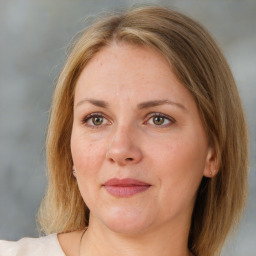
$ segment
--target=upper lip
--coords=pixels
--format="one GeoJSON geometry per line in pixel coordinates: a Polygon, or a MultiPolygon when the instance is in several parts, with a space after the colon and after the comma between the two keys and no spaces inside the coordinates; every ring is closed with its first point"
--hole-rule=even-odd
{"type": "Polygon", "coordinates": [[[107,186],[125,186],[123,187],[128,186],[149,186],[151,185],[147,183],[136,179],[130,178],[121,179],[115,178],[113,178],[107,181],[102,185],[107,186]]]}

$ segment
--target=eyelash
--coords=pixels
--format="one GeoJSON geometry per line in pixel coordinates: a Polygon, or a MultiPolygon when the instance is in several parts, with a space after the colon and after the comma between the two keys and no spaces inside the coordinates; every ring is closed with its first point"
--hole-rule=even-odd
{"type": "Polygon", "coordinates": [[[152,125],[159,128],[164,128],[169,126],[175,123],[176,121],[175,119],[171,117],[161,113],[155,113],[157,112],[149,114],[149,118],[147,118],[146,122],[149,122],[149,120],[155,117],[160,117],[165,119],[165,122],[167,119],[169,123],[167,124],[161,125],[163,124],[159,125],[153,124],[152,125]]]}
{"type": "Polygon", "coordinates": [[[88,115],[82,119],[82,124],[88,127],[93,129],[97,129],[102,127],[102,125],[93,125],[87,123],[91,120],[91,119],[96,117],[97,118],[102,118],[107,120],[104,115],[105,114],[99,113],[93,113],[88,115]]]}
{"type": "MultiPolygon", "coordinates": [[[[148,115],[146,116],[149,116],[143,124],[146,124],[150,120],[155,117],[160,117],[165,119],[165,122],[167,119],[169,123],[167,124],[161,125],[163,124],[158,125],[154,124],[150,124],[152,125],[159,128],[164,128],[171,125],[175,123],[176,121],[175,119],[169,116],[165,115],[161,113],[159,113],[153,112],[155,113],[151,113],[148,115]]],[[[103,126],[107,124],[93,125],[87,123],[91,120],[91,119],[96,117],[97,118],[102,118],[106,120],[108,120],[104,114],[100,113],[93,113],[88,115],[82,119],[82,124],[90,128],[95,129],[101,128],[103,126]]],[[[109,121],[109,124],[111,124],[109,121]]]]}

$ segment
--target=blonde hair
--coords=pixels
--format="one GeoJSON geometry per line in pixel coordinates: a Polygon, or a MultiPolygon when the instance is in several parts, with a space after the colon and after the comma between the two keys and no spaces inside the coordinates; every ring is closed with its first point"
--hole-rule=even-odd
{"type": "Polygon", "coordinates": [[[97,21],[83,33],[73,48],[59,77],[53,99],[47,139],[47,151],[49,183],[47,193],[42,203],[38,216],[42,229],[45,233],[66,232],[81,229],[88,225],[89,211],[84,203],[79,191],[76,180],[72,177],[72,159],[70,147],[70,142],[73,118],[73,104],[75,84],[81,72],[88,62],[99,50],[115,41],[120,41],[141,46],[146,45],[158,50],[170,63],[176,75],[193,96],[200,112],[210,142],[215,149],[219,168],[218,174],[212,179],[204,177],[199,188],[193,213],[188,243],[188,247],[196,256],[211,256],[219,254],[225,239],[234,223],[238,223],[239,218],[244,207],[247,191],[247,167],[248,155],[246,122],[236,85],[229,67],[223,55],[214,40],[204,28],[192,19],[178,12],[162,7],[150,6],[137,7],[122,13],[112,14],[97,21]]]}

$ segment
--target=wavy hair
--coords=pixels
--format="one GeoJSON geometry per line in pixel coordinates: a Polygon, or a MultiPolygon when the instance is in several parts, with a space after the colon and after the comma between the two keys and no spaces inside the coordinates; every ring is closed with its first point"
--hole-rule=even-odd
{"type": "Polygon", "coordinates": [[[72,160],[70,144],[73,116],[73,110],[74,90],[78,77],[90,59],[104,47],[116,41],[141,46],[148,46],[155,49],[166,58],[172,67],[177,77],[193,96],[200,112],[209,141],[216,151],[217,161],[219,169],[218,174],[212,178],[203,178],[199,187],[191,221],[190,231],[188,241],[188,247],[196,256],[209,256],[218,255],[232,226],[237,223],[244,207],[247,193],[247,164],[248,160],[247,129],[243,110],[237,88],[232,74],[225,58],[214,40],[202,26],[190,18],[176,11],[164,7],[154,6],[142,6],[101,17],[82,33],[72,49],[58,80],[52,102],[49,126],[47,138],[48,184],[48,189],[40,207],[38,218],[41,228],[45,233],[66,232],[84,228],[88,225],[89,217],[89,211],[80,194],[76,181],[72,175],[72,160]]]}

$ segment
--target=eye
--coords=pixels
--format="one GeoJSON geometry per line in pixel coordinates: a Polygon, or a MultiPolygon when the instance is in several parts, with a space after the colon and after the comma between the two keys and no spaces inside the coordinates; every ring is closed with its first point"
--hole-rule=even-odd
{"type": "Polygon", "coordinates": [[[146,122],[151,125],[158,126],[160,126],[165,127],[170,125],[176,122],[175,121],[173,118],[172,118],[161,113],[152,113],[149,118],[148,118],[146,122]]]}
{"type": "Polygon", "coordinates": [[[94,128],[98,128],[104,125],[107,125],[111,123],[105,118],[103,114],[99,113],[93,113],[89,115],[82,119],[82,124],[83,124],[89,127],[94,128]]]}
{"type": "Polygon", "coordinates": [[[93,124],[94,125],[99,125],[103,124],[104,120],[104,118],[100,116],[93,116],[95,117],[91,117],[91,121],[93,124]]]}

